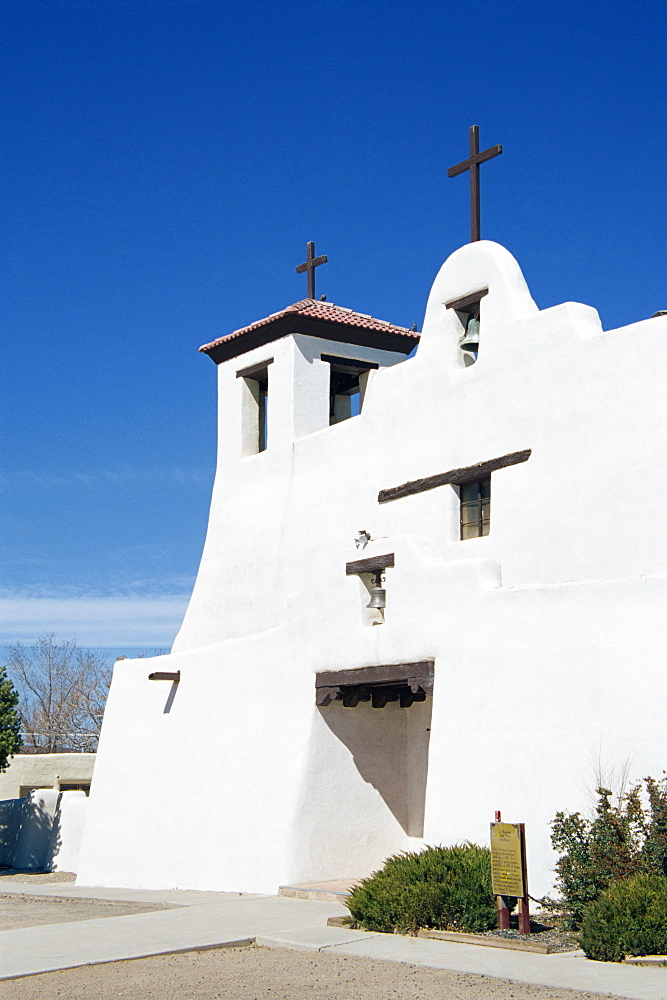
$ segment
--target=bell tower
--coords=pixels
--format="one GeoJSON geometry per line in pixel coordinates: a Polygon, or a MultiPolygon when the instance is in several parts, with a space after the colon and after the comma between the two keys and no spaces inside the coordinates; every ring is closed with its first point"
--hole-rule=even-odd
{"type": "Polygon", "coordinates": [[[419,340],[419,333],[334,304],[308,297],[278,312],[201,347],[219,368],[219,461],[228,466],[253,455],[278,452],[296,440],[363,413],[373,373],[401,361],[414,350],[419,340]]]}

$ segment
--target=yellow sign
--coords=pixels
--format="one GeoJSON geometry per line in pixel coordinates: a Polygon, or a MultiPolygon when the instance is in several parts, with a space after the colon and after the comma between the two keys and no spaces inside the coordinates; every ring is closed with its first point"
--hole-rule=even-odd
{"type": "Polygon", "coordinates": [[[492,892],[496,895],[505,895],[523,897],[524,893],[524,885],[521,843],[521,833],[518,825],[503,823],[491,823],[491,846],[492,892]]]}

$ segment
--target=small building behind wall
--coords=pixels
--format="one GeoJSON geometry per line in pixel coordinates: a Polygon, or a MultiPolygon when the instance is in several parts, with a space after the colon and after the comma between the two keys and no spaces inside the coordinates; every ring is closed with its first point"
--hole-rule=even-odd
{"type": "Polygon", "coordinates": [[[501,246],[483,241],[462,248],[446,261],[434,282],[420,335],[332,304],[307,299],[202,348],[217,364],[219,391],[218,461],[206,542],[192,598],[171,655],[117,663],[105,714],[79,869],[80,884],[273,892],[280,884],[364,876],[395,851],[468,839],[485,843],[495,810],[527,827],[531,891],[539,895],[552,885],[549,822],[558,810],[586,806],[585,772],[595,752],[631,764],[633,775],[660,774],[665,757],[664,601],[667,554],[654,526],[661,518],[665,477],[664,316],[605,333],[593,308],[571,303],[538,311],[515,260],[501,246]],[[640,346],[648,340],[655,348],[649,365],[640,346]]]}
{"type": "Polygon", "coordinates": [[[0,864],[9,868],[76,872],[78,867],[78,853],[83,830],[96,755],[92,753],[56,753],[52,754],[18,754],[11,758],[7,770],[0,774],[0,864]]]}
{"type": "Polygon", "coordinates": [[[62,791],[80,790],[88,794],[90,790],[96,755],[92,753],[57,753],[53,754],[18,754],[12,757],[5,772],[0,773],[0,799],[23,798],[33,790],[53,787],[59,779],[59,786],[62,791]]]}

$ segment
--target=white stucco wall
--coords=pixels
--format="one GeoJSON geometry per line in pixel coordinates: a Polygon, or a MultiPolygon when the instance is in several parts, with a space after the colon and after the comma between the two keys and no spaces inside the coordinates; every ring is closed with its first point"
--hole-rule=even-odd
{"type": "Polygon", "coordinates": [[[84,791],[70,790],[61,793],[54,820],[54,828],[49,850],[47,866],[50,871],[58,871],[74,873],[78,871],[80,847],[87,813],[88,799],[84,791]]]}
{"type": "Polygon", "coordinates": [[[364,875],[395,850],[416,844],[488,839],[488,824],[498,808],[506,821],[527,823],[531,892],[545,892],[552,882],[548,824],[558,809],[586,807],[591,754],[630,762],[632,775],[659,774],[664,764],[665,541],[659,532],[664,484],[664,364],[667,318],[603,333],[595,309],[571,303],[539,312],[512,256],[500,246],[483,241],[461,248],[444,264],[432,288],[417,356],[397,365],[398,356],[292,335],[219,365],[219,454],[207,538],[195,590],[171,656],[117,663],[102,732],[79,871],[82,884],[274,891],[280,883],[364,875]],[[435,659],[434,696],[408,709],[314,707],[315,672],[435,659]],[[460,542],[457,491],[449,485],[379,505],[378,490],[530,448],[529,461],[492,473],[490,534],[460,542]],[[363,412],[348,421],[328,427],[328,371],[319,354],[343,354],[380,363],[369,379],[363,412]],[[260,454],[241,456],[242,369],[269,360],[269,448],[260,454]],[[367,626],[363,583],[345,574],[346,561],[393,552],[396,566],[387,570],[385,625],[367,626]],[[485,287],[478,361],[465,368],[459,349],[460,322],[443,304],[485,287]],[[147,680],[153,669],[182,671],[179,686],[147,680]],[[373,536],[363,553],[353,543],[361,528],[373,536]],[[655,347],[649,364],[642,346],[648,340],[655,347]]]}

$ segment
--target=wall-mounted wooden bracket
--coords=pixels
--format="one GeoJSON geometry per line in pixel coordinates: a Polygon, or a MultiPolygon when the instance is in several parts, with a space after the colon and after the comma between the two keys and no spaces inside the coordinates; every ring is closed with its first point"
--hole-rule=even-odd
{"type": "Polygon", "coordinates": [[[180,670],[174,672],[158,671],[149,674],[148,679],[154,681],[163,681],[161,680],[170,681],[176,683],[180,682],[181,676],[180,670]]]}

